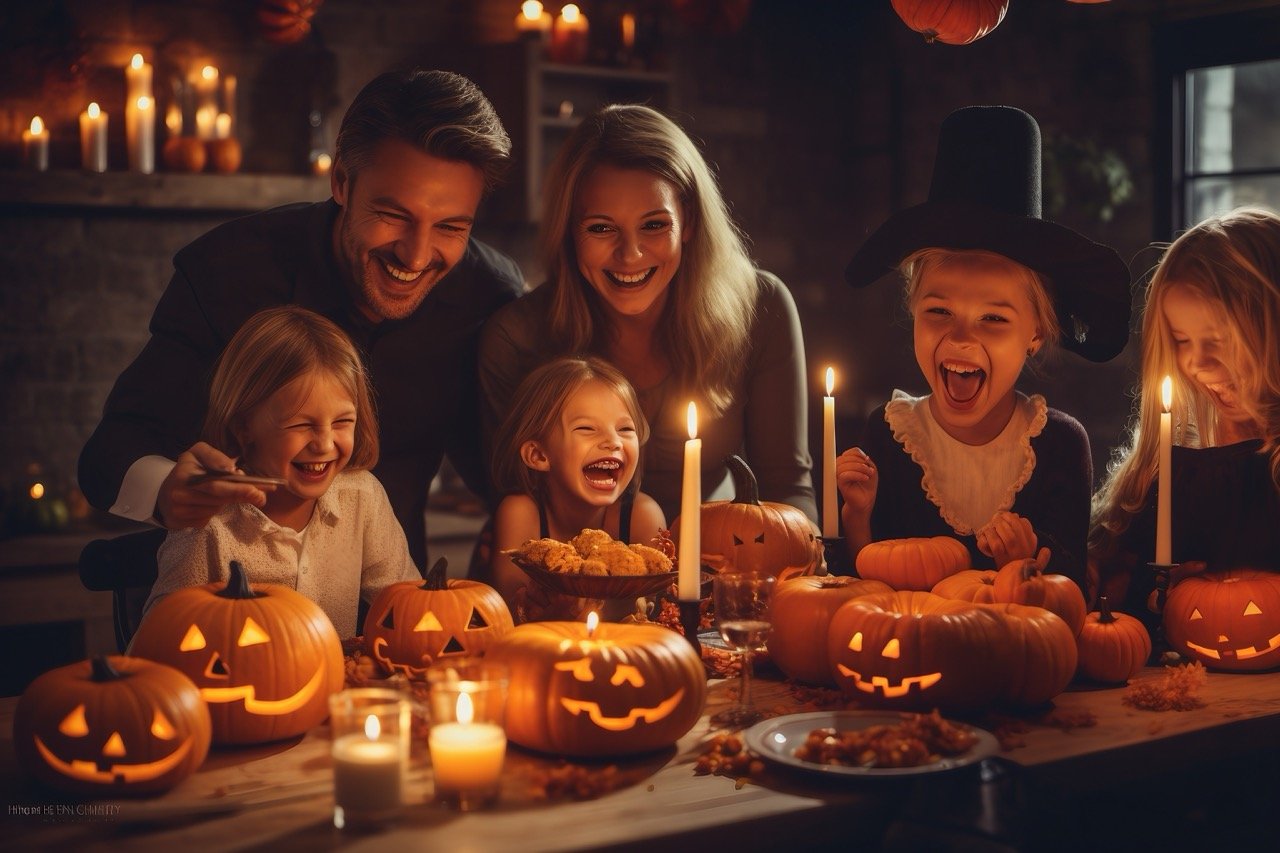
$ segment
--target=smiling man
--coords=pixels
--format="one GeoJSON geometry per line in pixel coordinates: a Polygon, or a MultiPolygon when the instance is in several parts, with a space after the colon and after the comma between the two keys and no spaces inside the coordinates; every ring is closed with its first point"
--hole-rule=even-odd
{"type": "Polygon", "coordinates": [[[119,378],[106,403],[103,419],[81,454],[79,483],[92,504],[129,518],[154,521],[171,529],[201,527],[224,505],[235,502],[265,503],[265,486],[216,480],[189,486],[190,477],[206,471],[235,471],[237,461],[199,439],[212,364],[235,331],[256,311],[280,304],[298,304],[329,317],[354,339],[374,383],[381,425],[382,459],[375,473],[384,484],[420,567],[426,559],[424,513],[429,485],[446,453],[472,489],[484,491],[486,467],[480,457],[475,363],[479,328],[487,316],[522,291],[520,270],[508,257],[471,238],[477,206],[506,169],[511,143],[490,102],[468,79],[441,70],[383,74],[368,84],[352,102],[338,134],[330,202],[286,206],[241,218],[214,229],[176,253],[174,275],[155,310],[146,347],[119,378]]]}

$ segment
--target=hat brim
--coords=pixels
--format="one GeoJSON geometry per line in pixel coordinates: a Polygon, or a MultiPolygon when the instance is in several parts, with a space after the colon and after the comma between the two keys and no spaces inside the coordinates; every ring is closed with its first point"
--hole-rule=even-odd
{"type": "Polygon", "coordinates": [[[893,214],[858,250],[844,272],[847,283],[863,288],[896,269],[905,257],[922,248],[979,249],[999,253],[1047,276],[1062,331],[1062,346],[1093,362],[1106,362],[1121,352],[1128,341],[1131,304],[1128,267],[1115,251],[1057,223],[1033,217],[1006,214],[983,206],[955,203],[929,202],[893,214]]]}

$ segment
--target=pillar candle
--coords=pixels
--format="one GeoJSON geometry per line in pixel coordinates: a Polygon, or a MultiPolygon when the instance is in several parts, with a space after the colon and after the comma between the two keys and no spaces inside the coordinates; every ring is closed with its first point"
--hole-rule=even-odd
{"type": "Polygon", "coordinates": [[[536,35],[544,42],[548,40],[553,26],[552,15],[544,10],[542,3],[537,0],[526,0],[521,6],[521,12],[516,16],[515,23],[517,31],[520,35],[536,35]]]}
{"type": "Polygon", "coordinates": [[[140,96],[126,105],[126,134],[128,149],[128,158],[130,170],[149,175],[155,171],[155,102],[150,96],[140,96]]]}
{"type": "Polygon", "coordinates": [[[216,117],[219,111],[217,94],[219,77],[219,70],[210,64],[202,68],[194,81],[196,132],[198,138],[205,140],[214,138],[216,127],[216,117]]]}
{"type": "Polygon", "coordinates": [[[566,63],[581,63],[587,58],[589,25],[586,17],[575,4],[568,4],[561,8],[561,13],[555,20],[548,54],[552,61],[566,63]]]}
{"type": "Polygon", "coordinates": [[[24,162],[27,167],[36,171],[47,171],[49,163],[49,147],[50,135],[42,120],[38,115],[31,119],[30,128],[22,132],[24,162]]]}
{"type": "Polygon", "coordinates": [[[823,489],[822,536],[829,538],[839,537],[839,516],[836,483],[836,449],[834,383],[834,370],[829,366],[826,371],[826,395],[823,399],[823,489]]]}
{"type": "Polygon", "coordinates": [[[125,70],[127,87],[126,103],[132,103],[141,97],[153,97],[152,85],[153,67],[144,61],[141,53],[135,53],[125,70]]]}
{"type": "Polygon", "coordinates": [[[634,14],[629,12],[621,15],[620,19],[622,48],[625,52],[629,53],[634,49],[636,29],[636,18],[634,14]]]}
{"type": "Polygon", "coordinates": [[[107,136],[108,116],[106,112],[102,111],[97,103],[93,101],[80,116],[80,124],[82,159],[82,165],[85,170],[96,172],[105,172],[107,168],[107,136]]]}
{"type": "Polygon", "coordinates": [[[701,565],[700,516],[702,499],[701,488],[701,456],[702,442],[697,437],[697,413],[695,404],[691,400],[687,410],[687,420],[689,439],[685,444],[680,519],[680,536],[678,546],[678,594],[681,601],[699,601],[701,565]]]}
{"type": "Polygon", "coordinates": [[[215,138],[217,113],[214,105],[206,105],[198,108],[195,113],[196,127],[196,138],[203,140],[209,140],[215,138]]]}
{"type": "Polygon", "coordinates": [[[1171,556],[1171,429],[1172,383],[1170,375],[1165,377],[1161,384],[1161,396],[1162,408],[1159,425],[1159,447],[1156,545],[1155,550],[1155,563],[1159,565],[1170,565],[1172,561],[1171,556]]]}
{"type": "Polygon", "coordinates": [[[223,79],[222,112],[229,116],[228,136],[235,135],[238,114],[236,106],[237,79],[235,75],[225,74],[223,79]]]}
{"type": "Polygon", "coordinates": [[[216,115],[215,122],[214,139],[227,139],[231,137],[232,133],[232,120],[230,115],[224,112],[216,115]]]}

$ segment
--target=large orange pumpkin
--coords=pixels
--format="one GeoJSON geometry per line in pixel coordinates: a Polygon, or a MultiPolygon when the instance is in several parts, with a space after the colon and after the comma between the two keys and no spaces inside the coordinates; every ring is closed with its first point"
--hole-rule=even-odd
{"type": "Polygon", "coordinates": [[[876,580],[866,580],[844,576],[807,576],[786,580],[775,587],[771,602],[771,620],[773,627],[768,640],[768,650],[771,661],[791,679],[818,684],[832,684],[832,677],[827,645],[830,622],[833,615],[846,601],[863,595],[889,593],[893,591],[888,585],[876,580]]]}
{"type": "Polygon", "coordinates": [[[964,544],[952,537],[938,536],[933,537],[894,539],[872,542],[862,548],[856,557],[855,564],[858,575],[864,578],[880,580],[899,590],[929,591],[943,579],[967,568],[970,564],[970,556],[964,544]]]}
{"type": "Polygon", "coordinates": [[[1255,671],[1280,666],[1280,574],[1251,568],[1239,568],[1222,572],[1197,575],[1183,579],[1169,591],[1163,614],[1165,633],[1172,648],[1180,653],[1187,654],[1212,668],[1235,671],[1255,671]]]}
{"type": "Polygon", "coordinates": [[[327,615],[315,602],[287,587],[274,584],[251,584],[240,562],[231,560],[229,580],[225,586],[217,583],[177,590],[154,604],[135,634],[129,654],[174,666],[196,684],[210,709],[214,742],[224,744],[260,743],[302,734],[328,717],[327,698],[344,686],[344,666],[340,640],[327,615]]]}
{"type": "Polygon", "coordinates": [[[203,762],[210,746],[210,714],[195,685],[180,672],[157,663],[128,657],[100,657],[47,671],[28,686],[16,706],[13,725],[14,750],[22,766],[42,783],[73,794],[100,797],[156,794],[169,789],[193,773],[203,762]]]}
{"type": "Polygon", "coordinates": [[[529,622],[514,628],[487,650],[486,660],[505,664],[511,673],[505,723],[509,740],[528,748],[552,754],[587,757],[643,753],[666,747],[684,735],[700,719],[705,701],[706,677],[702,662],[690,643],[679,633],[651,624],[600,623],[592,634],[582,622],[529,622]]]}
{"type": "Polygon", "coordinates": [[[1112,611],[1107,596],[1101,596],[1098,610],[1088,614],[1077,640],[1079,655],[1079,674],[1085,678],[1104,683],[1125,683],[1145,665],[1152,652],[1151,638],[1142,622],[1132,616],[1112,611]]]}
{"type": "Polygon", "coordinates": [[[382,591],[370,607],[364,625],[365,644],[374,660],[390,675],[398,671],[413,679],[421,679],[432,662],[446,655],[479,655],[514,626],[510,610],[495,589],[480,582],[462,579],[447,580],[447,559],[440,558],[421,584],[410,581],[393,584],[382,591]]]}
{"type": "Polygon", "coordinates": [[[996,602],[1013,603],[1043,607],[1055,613],[1066,622],[1074,637],[1078,635],[1084,622],[1087,606],[1078,585],[1067,576],[1043,572],[1050,556],[1046,548],[1037,557],[1011,561],[998,571],[994,583],[994,594],[996,602]]]}
{"type": "Polygon", "coordinates": [[[1003,19],[1007,11],[1009,0],[892,0],[893,9],[911,29],[923,35],[927,42],[941,41],[948,44],[959,45],[968,44],[983,37],[995,29],[1003,19]]]}
{"type": "Polygon", "coordinates": [[[979,605],[1004,615],[1009,634],[1008,643],[1011,655],[1007,683],[1001,698],[1009,704],[1028,707],[1043,704],[1062,692],[1070,682],[1076,672],[1078,657],[1074,631],[1058,616],[1045,608],[1009,603],[979,605]]]}
{"type": "Polygon", "coordinates": [[[933,594],[952,599],[977,603],[996,603],[994,583],[997,575],[996,570],[967,569],[945,578],[938,582],[931,590],[933,594]]]}

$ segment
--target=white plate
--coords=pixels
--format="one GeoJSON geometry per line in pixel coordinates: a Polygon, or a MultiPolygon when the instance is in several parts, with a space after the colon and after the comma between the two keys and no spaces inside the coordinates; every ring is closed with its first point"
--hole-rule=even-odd
{"type": "Polygon", "coordinates": [[[762,721],[746,731],[744,737],[747,746],[764,758],[799,769],[824,774],[860,777],[885,777],[908,776],[947,771],[972,764],[998,752],[998,742],[992,734],[976,727],[966,726],[978,739],[974,746],[964,753],[919,766],[895,768],[861,767],[821,764],[796,757],[795,752],[805,741],[812,729],[833,728],[839,731],[859,730],[875,725],[892,725],[902,722],[902,714],[895,712],[869,711],[824,711],[787,715],[762,721]]]}

